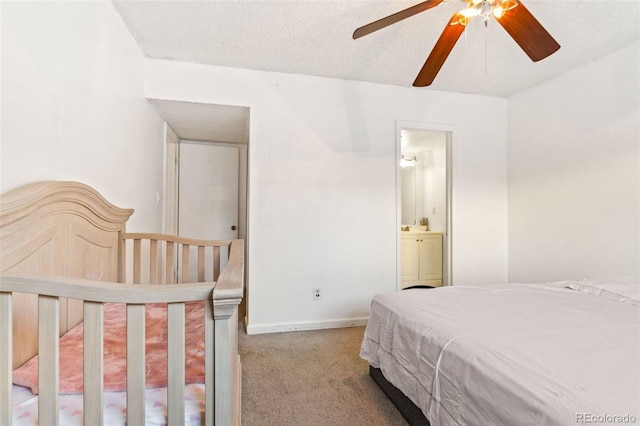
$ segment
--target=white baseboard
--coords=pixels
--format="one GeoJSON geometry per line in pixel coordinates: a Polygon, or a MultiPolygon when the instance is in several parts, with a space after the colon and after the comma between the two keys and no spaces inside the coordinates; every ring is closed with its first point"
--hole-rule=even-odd
{"type": "Polygon", "coordinates": [[[337,328],[342,328],[358,326],[366,326],[369,317],[360,317],[357,318],[322,321],[316,321],[297,323],[285,323],[267,324],[247,325],[246,329],[247,335],[261,334],[283,332],[309,330],[313,330],[337,328]]]}

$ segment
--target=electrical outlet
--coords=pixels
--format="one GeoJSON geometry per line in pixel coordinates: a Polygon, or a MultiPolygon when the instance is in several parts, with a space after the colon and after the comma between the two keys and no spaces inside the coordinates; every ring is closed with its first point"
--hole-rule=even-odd
{"type": "Polygon", "coordinates": [[[313,300],[318,300],[322,299],[322,292],[320,288],[313,288],[313,300]]]}

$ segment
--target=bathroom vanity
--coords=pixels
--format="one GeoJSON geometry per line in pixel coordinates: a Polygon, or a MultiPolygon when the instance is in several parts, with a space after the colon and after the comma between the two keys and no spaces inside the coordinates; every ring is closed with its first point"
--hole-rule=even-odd
{"type": "Polygon", "coordinates": [[[442,286],[443,270],[442,266],[443,254],[443,234],[440,232],[430,231],[412,230],[401,232],[401,270],[402,288],[418,285],[442,286]]]}

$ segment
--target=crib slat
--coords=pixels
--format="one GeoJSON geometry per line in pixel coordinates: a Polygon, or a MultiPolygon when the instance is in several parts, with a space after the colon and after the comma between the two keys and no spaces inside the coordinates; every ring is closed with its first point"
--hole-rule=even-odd
{"type": "Polygon", "coordinates": [[[133,258],[133,284],[140,284],[141,268],[141,239],[134,239],[133,258]]]}
{"type": "Polygon", "coordinates": [[[132,425],[143,425],[145,421],[145,408],[144,404],[145,388],[145,305],[131,304],[127,306],[127,414],[127,424],[132,425]]]}
{"type": "Polygon", "coordinates": [[[58,340],[59,332],[59,300],[57,297],[45,296],[40,295],[38,298],[38,307],[39,325],[38,329],[39,359],[38,369],[39,381],[38,415],[40,425],[58,425],[59,419],[58,406],[59,398],[58,394],[59,388],[59,344],[58,340]]]}
{"type": "Polygon", "coordinates": [[[204,282],[205,268],[204,257],[205,247],[203,246],[198,246],[198,282],[204,282]]]}
{"type": "Polygon", "coordinates": [[[166,244],[165,277],[164,284],[175,283],[174,274],[174,267],[176,264],[174,257],[174,243],[167,241],[166,244]]]}
{"type": "Polygon", "coordinates": [[[84,336],[83,379],[84,393],[83,404],[84,410],[83,417],[85,425],[101,425],[103,421],[103,355],[104,351],[103,346],[103,304],[95,302],[84,302],[84,336]]]}
{"type": "Polygon", "coordinates": [[[149,284],[155,284],[159,283],[157,278],[158,274],[157,257],[157,251],[158,241],[153,238],[150,242],[150,275],[149,284]]]}
{"type": "Polygon", "coordinates": [[[189,252],[190,246],[186,244],[182,244],[182,282],[184,283],[188,283],[189,281],[189,252]]]}
{"type": "Polygon", "coordinates": [[[12,325],[12,293],[1,292],[0,295],[0,424],[11,426],[12,422],[12,325]]]}
{"type": "Polygon", "coordinates": [[[168,306],[168,366],[168,424],[173,425],[184,425],[185,416],[185,404],[184,400],[185,396],[185,303],[170,303],[168,306]]]}

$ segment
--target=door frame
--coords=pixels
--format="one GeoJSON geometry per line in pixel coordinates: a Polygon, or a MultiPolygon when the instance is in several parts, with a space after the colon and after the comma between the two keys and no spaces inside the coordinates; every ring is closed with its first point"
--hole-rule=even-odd
{"type": "Polygon", "coordinates": [[[164,189],[163,224],[162,232],[166,234],[177,235],[178,229],[178,189],[179,167],[179,145],[180,139],[166,121],[164,124],[164,143],[165,147],[164,154],[164,168],[165,166],[163,181],[164,189]]]}
{"type": "Polygon", "coordinates": [[[443,253],[443,285],[454,286],[453,265],[453,197],[454,191],[453,168],[453,140],[457,138],[456,134],[457,130],[455,125],[436,123],[396,120],[396,153],[395,158],[396,182],[396,290],[402,289],[401,267],[401,222],[402,218],[401,207],[401,168],[400,164],[401,154],[401,131],[405,129],[441,132],[446,134],[446,230],[443,239],[444,246],[443,253]]]}

